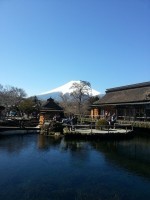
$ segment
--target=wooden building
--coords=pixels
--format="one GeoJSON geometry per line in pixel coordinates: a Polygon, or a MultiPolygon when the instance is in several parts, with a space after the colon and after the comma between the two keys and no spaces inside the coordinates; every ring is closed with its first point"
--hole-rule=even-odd
{"type": "Polygon", "coordinates": [[[117,118],[117,119],[124,120],[140,121],[138,120],[146,121],[150,121],[150,82],[144,82],[142,83],[141,83],[130,85],[120,87],[112,88],[106,90],[106,94],[99,100],[93,103],[91,107],[91,117],[95,118],[99,117],[101,118],[106,116],[104,115],[111,115],[116,112],[117,118]]]}
{"type": "Polygon", "coordinates": [[[45,104],[43,104],[40,110],[39,123],[39,125],[43,125],[46,120],[50,120],[54,119],[55,116],[56,120],[59,120],[64,117],[64,113],[63,108],[62,108],[55,102],[54,101],[52,98],[49,98],[45,104]]]}

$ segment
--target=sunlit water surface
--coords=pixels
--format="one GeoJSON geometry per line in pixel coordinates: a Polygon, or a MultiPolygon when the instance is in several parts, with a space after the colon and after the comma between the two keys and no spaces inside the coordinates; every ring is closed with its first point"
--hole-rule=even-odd
{"type": "Polygon", "coordinates": [[[78,141],[74,140],[70,141],[66,141],[63,139],[52,138],[36,134],[30,135],[15,135],[0,138],[0,200],[57,200],[61,199],[76,200],[86,199],[91,200],[120,200],[150,200],[150,138],[145,138],[136,137],[133,139],[126,141],[78,141]]]}

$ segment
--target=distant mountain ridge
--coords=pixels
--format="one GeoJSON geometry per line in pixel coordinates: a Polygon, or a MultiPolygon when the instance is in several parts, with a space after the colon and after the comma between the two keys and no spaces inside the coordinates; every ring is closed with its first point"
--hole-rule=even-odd
{"type": "MultiPolygon", "coordinates": [[[[73,92],[73,88],[72,90],[71,88],[74,83],[80,83],[80,81],[71,81],[61,86],[46,92],[42,93],[38,95],[36,95],[38,99],[42,100],[46,100],[51,97],[52,98],[55,100],[59,100],[62,98],[59,96],[63,95],[67,95],[69,96],[71,95],[69,94],[73,92]]],[[[97,91],[93,89],[91,89],[91,96],[95,96],[100,95],[100,92],[97,91]]]]}

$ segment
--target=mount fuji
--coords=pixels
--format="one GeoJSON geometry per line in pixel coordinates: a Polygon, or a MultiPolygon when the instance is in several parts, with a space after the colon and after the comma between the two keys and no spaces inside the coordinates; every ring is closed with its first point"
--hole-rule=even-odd
{"type": "MultiPolygon", "coordinates": [[[[55,100],[59,100],[61,99],[61,95],[68,95],[69,97],[70,93],[72,93],[74,89],[71,88],[74,83],[78,83],[79,85],[80,81],[71,81],[59,87],[46,92],[42,93],[38,95],[36,95],[38,99],[42,100],[46,100],[51,97],[52,98],[55,100]]],[[[100,95],[100,92],[97,91],[93,89],[91,89],[91,96],[96,96],[100,95]]]]}

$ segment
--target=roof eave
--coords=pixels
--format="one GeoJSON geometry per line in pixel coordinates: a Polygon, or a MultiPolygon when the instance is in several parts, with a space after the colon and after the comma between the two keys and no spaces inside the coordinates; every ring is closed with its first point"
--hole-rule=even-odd
{"type": "Polygon", "coordinates": [[[110,106],[123,105],[140,105],[145,104],[143,105],[148,104],[150,104],[150,101],[141,101],[137,102],[119,102],[111,103],[107,103],[95,104],[91,106],[94,107],[99,107],[110,106]]]}

